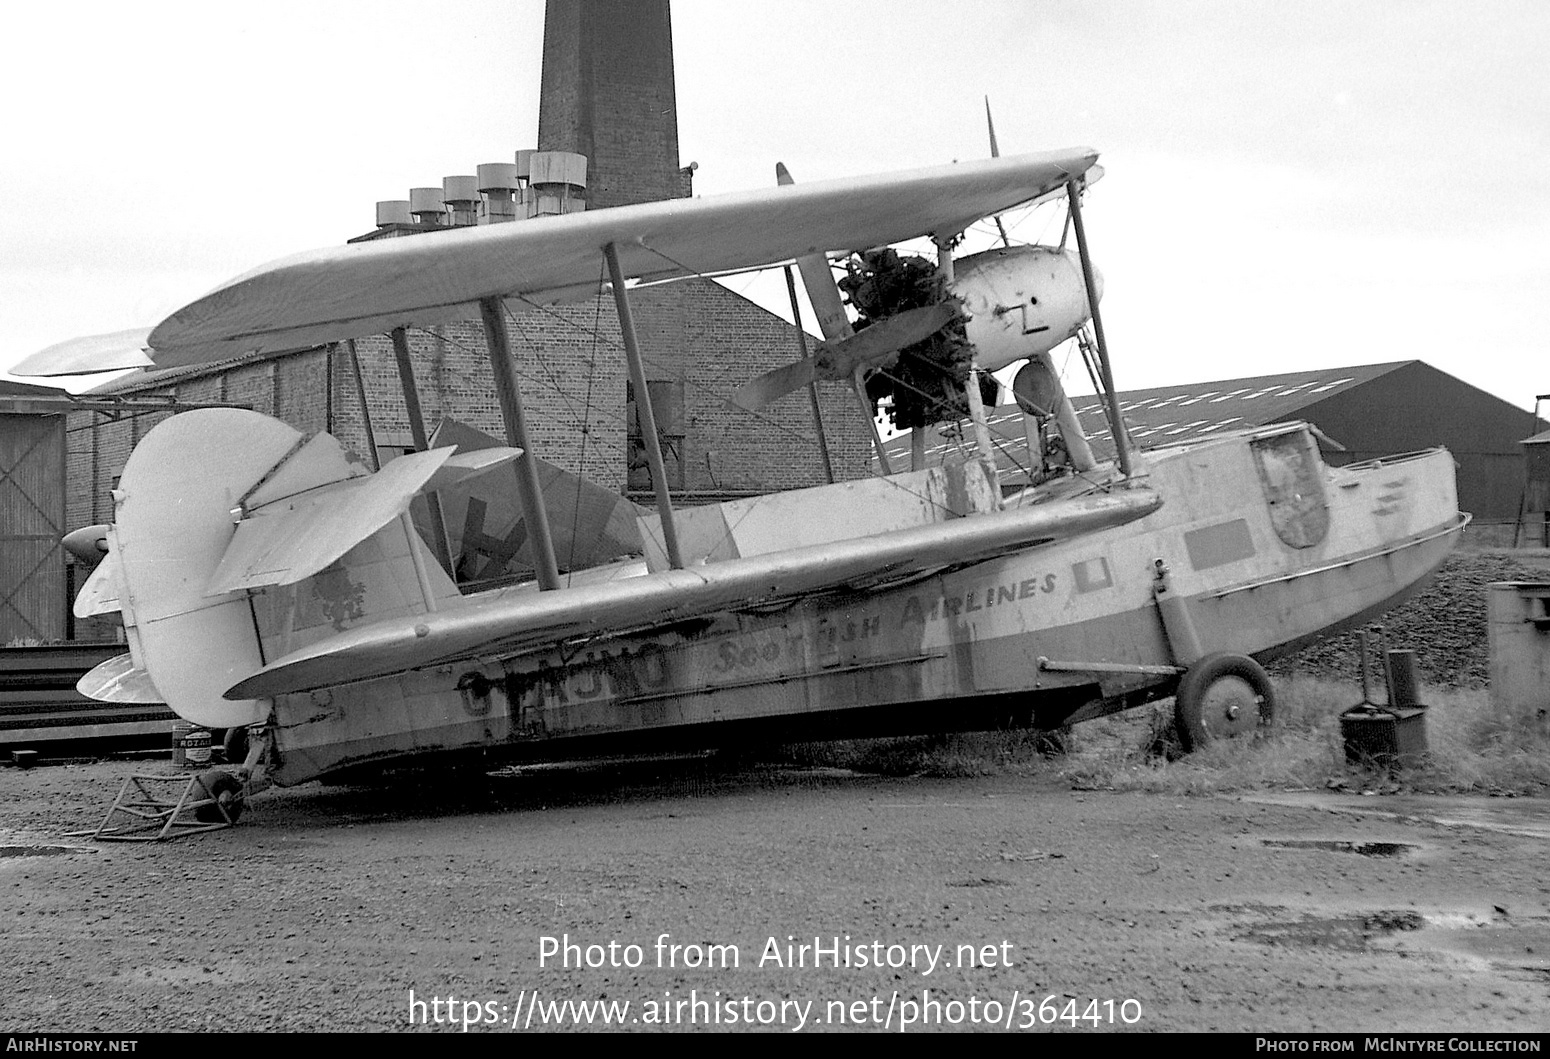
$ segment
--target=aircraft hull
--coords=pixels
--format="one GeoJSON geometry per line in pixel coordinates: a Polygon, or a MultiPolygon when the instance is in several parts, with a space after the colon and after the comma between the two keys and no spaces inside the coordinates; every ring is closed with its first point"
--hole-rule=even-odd
{"type": "Polygon", "coordinates": [[[1159,559],[1204,651],[1230,651],[1266,659],[1373,616],[1418,589],[1444,558],[1468,519],[1457,512],[1451,456],[1441,450],[1350,468],[1325,469],[1307,432],[1294,424],[1149,455],[1150,485],[1165,497],[1161,510],[1139,520],[885,589],[808,597],[770,614],[743,613],[512,658],[473,661],[276,698],[272,780],[289,785],[341,768],[451,750],[533,758],[842,734],[985,728],[1011,723],[1055,726],[1170,694],[1188,657],[1171,637],[1157,603],[1159,559]]]}

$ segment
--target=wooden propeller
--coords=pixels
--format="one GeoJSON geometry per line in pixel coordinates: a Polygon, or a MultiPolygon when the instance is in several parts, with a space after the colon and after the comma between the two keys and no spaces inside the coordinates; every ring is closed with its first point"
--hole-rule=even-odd
{"type": "Polygon", "coordinates": [[[732,403],[748,411],[755,411],[775,400],[816,380],[842,381],[852,379],[856,370],[883,365],[901,350],[928,338],[952,320],[957,311],[956,303],[950,300],[938,304],[909,310],[879,321],[871,326],[837,341],[820,343],[815,356],[794,362],[759,376],[742,385],[731,397],[732,403]]]}

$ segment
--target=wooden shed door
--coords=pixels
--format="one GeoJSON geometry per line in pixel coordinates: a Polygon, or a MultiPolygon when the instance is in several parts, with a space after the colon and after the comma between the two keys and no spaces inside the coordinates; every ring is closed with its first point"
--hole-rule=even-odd
{"type": "Polygon", "coordinates": [[[61,639],[65,630],[63,548],[65,439],[63,415],[0,415],[0,646],[20,638],[61,639]]]}

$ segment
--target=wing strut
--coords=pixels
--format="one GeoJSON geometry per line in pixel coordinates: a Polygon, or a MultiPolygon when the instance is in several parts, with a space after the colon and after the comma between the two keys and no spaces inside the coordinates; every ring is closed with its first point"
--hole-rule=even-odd
{"type": "Polygon", "coordinates": [[[370,464],[374,473],[382,469],[374,431],[355,339],[346,339],[346,345],[349,355],[352,375],[361,414],[370,464]]]}
{"type": "MultiPolygon", "coordinates": [[[[390,335],[404,396],[407,415],[416,452],[428,451],[429,444],[421,407],[405,327],[392,328],[390,335]]],[[[425,496],[429,509],[434,549],[438,560],[449,576],[456,577],[450,554],[450,549],[438,493],[430,490],[425,496]]]]}
{"type": "Polygon", "coordinates": [[[1112,436],[1121,473],[1128,478],[1133,474],[1132,459],[1129,442],[1120,412],[1096,294],[1094,275],[1080,207],[1080,181],[1072,180],[1066,186],[1069,214],[1077,240],[1107,403],[1112,436]]]}
{"type": "Polygon", "coordinates": [[[651,473],[662,529],[664,546],[672,569],[681,569],[685,566],[679,546],[669,490],[655,419],[634,323],[616,243],[610,242],[603,248],[612,286],[635,400],[635,407],[651,473]]]}
{"type": "Polygon", "coordinates": [[[540,590],[550,591],[561,587],[549,524],[532,448],[528,438],[517,378],[504,317],[504,304],[501,296],[490,296],[478,300],[494,377],[496,391],[504,422],[508,444],[523,451],[515,463],[520,502],[540,590]]]}
{"type": "MultiPolygon", "coordinates": [[[[817,436],[817,443],[827,480],[832,485],[836,481],[827,442],[816,383],[810,380],[807,387],[817,436]]],[[[802,325],[800,307],[796,292],[795,279],[791,264],[783,269],[795,326],[794,330],[801,359],[808,360],[809,353],[802,325]]]]}
{"type": "MultiPolygon", "coordinates": [[[[994,450],[988,428],[980,385],[980,370],[971,365],[966,382],[965,393],[978,454],[994,468],[994,450]]],[[[954,265],[952,255],[952,237],[938,237],[934,239],[938,250],[938,263],[945,288],[950,288],[955,279],[954,265]]],[[[923,428],[916,427],[915,432],[922,432],[923,428]]]]}
{"type": "MultiPolygon", "coordinates": [[[[796,263],[825,341],[840,341],[853,333],[825,254],[819,252],[796,259],[796,263]]],[[[885,476],[893,472],[876,423],[876,410],[865,392],[865,368],[858,367],[852,377],[852,384],[861,409],[862,417],[869,427],[880,469],[885,476]]],[[[777,183],[781,186],[794,185],[794,179],[782,163],[777,163],[777,183]]]]}

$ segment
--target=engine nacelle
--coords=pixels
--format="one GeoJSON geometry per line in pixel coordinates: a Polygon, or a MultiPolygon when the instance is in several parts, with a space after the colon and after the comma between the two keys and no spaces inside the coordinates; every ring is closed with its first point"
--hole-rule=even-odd
{"type": "MultiPolygon", "coordinates": [[[[962,301],[967,320],[967,337],[976,349],[975,366],[988,372],[1049,351],[1075,335],[1091,315],[1078,253],[1046,246],[1034,245],[995,249],[955,260],[951,291],[962,301]]],[[[1094,282],[1099,299],[1102,295],[1102,278],[1094,269],[1094,282]]]]}

